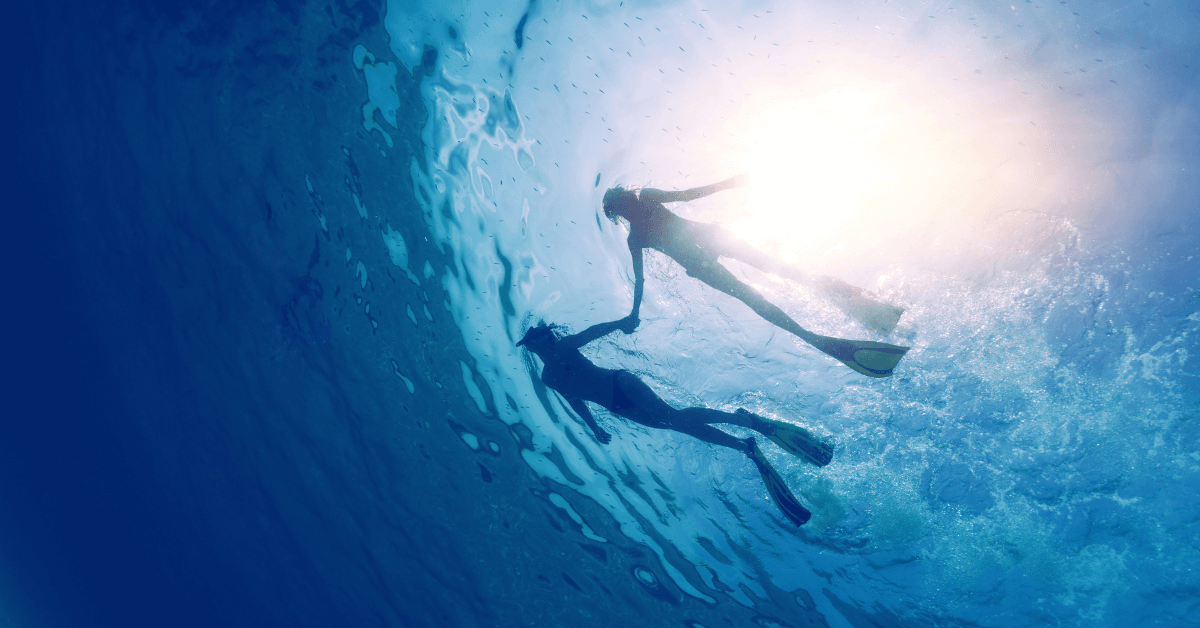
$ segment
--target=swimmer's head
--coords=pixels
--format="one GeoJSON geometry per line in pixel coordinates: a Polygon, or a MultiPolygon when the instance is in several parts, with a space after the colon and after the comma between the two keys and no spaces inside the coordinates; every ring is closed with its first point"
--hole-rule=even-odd
{"type": "Polygon", "coordinates": [[[623,217],[628,218],[624,208],[630,205],[637,202],[637,191],[617,186],[606,191],[602,201],[605,216],[613,222],[617,224],[617,217],[623,217]]]}
{"type": "Polygon", "coordinates": [[[516,347],[525,346],[530,350],[536,352],[540,349],[551,346],[558,341],[559,337],[558,330],[558,326],[553,324],[548,324],[543,321],[539,321],[539,323],[529,329],[521,340],[517,342],[516,347]]]}

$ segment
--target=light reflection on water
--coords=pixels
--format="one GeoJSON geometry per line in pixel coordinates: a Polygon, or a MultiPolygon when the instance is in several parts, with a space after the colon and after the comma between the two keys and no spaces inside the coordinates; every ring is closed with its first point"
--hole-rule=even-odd
{"type": "MultiPolygon", "coordinates": [[[[1195,480],[1195,389],[1183,385],[1197,321],[1186,307],[1172,326],[1146,324],[1169,309],[1146,278],[1160,259],[1098,240],[1090,219],[1143,193],[1106,175],[1138,172],[1149,130],[1122,117],[1139,104],[1128,92],[1100,97],[1109,83],[1138,80],[1133,49],[1066,34],[1056,7],[992,12],[967,6],[936,9],[946,27],[900,22],[934,9],[916,4],[869,10],[850,28],[838,9],[809,10],[805,45],[776,46],[774,63],[731,55],[770,51],[775,27],[746,12],[674,7],[651,10],[538,8],[521,51],[512,51],[512,31],[488,26],[500,10],[469,7],[460,15],[427,15],[392,2],[387,21],[397,56],[409,66],[418,39],[441,50],[437,72],[421,86],[428,108],[425,169],[414,163],[411,173],[433,234],[454,253],[456,272],[440,271],[451,309],[505,422],[526,424],[534,435],[530,467],[603,505],[628,537],[651,547],[684,592],[708,600],[714,575],[746,604],[738,585],[762,591],[742,547],[782,590],[831,588],[864,609],[876,603],[906,618],[954,617],[991,625],[1033,625],[1052,617],[1068,624],[1154,616],[1153,595],[1194,587],[1195,548],[1184,530],[1198,513],[1180,497],[1195,480]],[[801,92],[829,88],[841,71],[895,93],[919,116],[880,115],[893,129],[875,164],[915,156],[881,188],[859,191],[860,220],[830,221],[826,233],[806,232],[803,221],[787,225],[811,245],[797,248],[780,224],[745,226],[747,195],[718,195],[677,211],[698,220],[740,223],[747,238],[816,271],[838,274],[909,308],[890,341],[914,346],[893,379],[869,382],[816,353],[654,255],[649,260],[644,324],[634,336],[609,338],[587,349],[597,363],[634,370],[672,404],[751,409],[804,424],[840,443],[832,465],[813,470],[773,449],[767,453],[815,515],[799,533],[776,515],[752,466],[735,454],[605,416],[615,441],[599,446],[562,403],[548,408],[567,420],[556,423],[538,401],[514,340],[537,317],[581,328],[625,315],[632,293],[623,230],[597,218],[599,196],[609,184],[692,187],[754,164],[732,131],[754,113],[754,85],[783,76],[801,92]],[[630,468],[664,482],[671,493],[636,490],[620,478],[630,468]],[[907,80],[886,81],[877,66],[902,69],[907,80]],[[784,67],[822,60],[837,70],[784,67]],[[546,457],[552,447],[562,453],[566,471],[546,457]],[[458,23],[456,38],[429,25],[458,23]],[[746,23],[768,35],[746,41],[746,23]]],[[[811,328],[832,335],[866,338],[866,331],[804,289],[732,264],[738,273],[811,328]]],[[[836,614],[836,602],[817,596],[822,613],[836,614]]],[[[1109,15],[1078,18],[1105,25],[1109,15]]]]}

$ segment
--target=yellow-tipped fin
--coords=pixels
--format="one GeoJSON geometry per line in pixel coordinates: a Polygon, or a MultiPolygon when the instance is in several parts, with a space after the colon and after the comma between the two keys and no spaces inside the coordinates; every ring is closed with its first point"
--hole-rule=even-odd
{"type": "Polygon", "coordinates": [[[815,336],[815,341],[809,341],[821,351],[842,362],[857,372],[867,376],[880,378],[891,376],[894,368],[908,351],[909,347],[871,341],[848,340],[824,336],[815,336]]]}
{"type": "Polygon", "coordinates": [[[817,466],[826,466],[831,461],[833,453],[833,447],[817,438],[805,429],[795,425],[762,417],[743,408],[739,408],[736,413],[740,415],[751,417],[751,428],[767,437],[782,449],[817,466]]]}

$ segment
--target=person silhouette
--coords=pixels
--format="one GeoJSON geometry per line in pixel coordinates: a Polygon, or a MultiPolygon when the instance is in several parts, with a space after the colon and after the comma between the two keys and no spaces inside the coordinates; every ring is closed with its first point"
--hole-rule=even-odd
{"type": "Polygon", "coordinates": [[[873,377],[888,377],[909,348],[880,342],[848,340],[811,333],[750,286],[739,280],[717,260],[722,257],[735,259],[767,272],[822,287],[845,310],[860,319],[869,329],[890,334],[904,309],[878,302],[867,292],[835,279],[807,276],[739,241],[720,226],[687,220],[666,209],[664,203],[696,200],[722,190],[745,185],[747,175],[739,175],[712,185],[672,192],[649,188],[638,190],[615,187],[606,191],[602,201],[604,213],[610,220],[625,219],[630,227],[627,242],[632,257],[635,280],[633,308],[619,328],[630,334],[638,325],[644,284],[643,250],[649,248],[665,253],[683,267],[688,275],[740,300],[766,320],[795,335],[861,374],[873,377]]]}
{"type": "Polygon", "coordinates": [[[714,423],[736,425],[753,430],[767,437],[786,451],[818,466],[826,466],[832,459],[832,447],[814,437],[801,427],[765,418],[741,408],[732,413],[703,407],[675,408],[667,403],[640,379],[626,370],[602,368],[587,359],[578,349],[622,327],[626,319],[593,325],[578,334],[562,336],[560,327],[542,322],[530,328],[518,343],[540,358],[543,364],[541,380],[547,387],[558,392],[592,431],[598,441],[607,445],[612,436],[599,425],[585,402],[595,403],[615,414],[651,428],[672,430],[745,453],[755,464],[772,499],[788,519],[798,526],[808,521],[811,514],[794,496],[759,448],[754,437],[742,439],[713,427],[714,423]]]}

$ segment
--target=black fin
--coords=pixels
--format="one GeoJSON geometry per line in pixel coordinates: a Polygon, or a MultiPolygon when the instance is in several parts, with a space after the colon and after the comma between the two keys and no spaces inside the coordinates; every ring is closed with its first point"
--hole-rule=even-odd
{"type": "Polygon", "coordinates": [[[751,450],[748,454],[757,467],[771,497],[784,516],[797,526],[801,526],[811,518],[811,512],[801,505],[784,482],[782,478],[766,459],[753,439],[749,439],[751,446],[751,450]]]}

